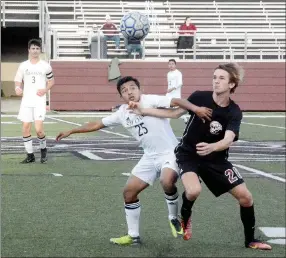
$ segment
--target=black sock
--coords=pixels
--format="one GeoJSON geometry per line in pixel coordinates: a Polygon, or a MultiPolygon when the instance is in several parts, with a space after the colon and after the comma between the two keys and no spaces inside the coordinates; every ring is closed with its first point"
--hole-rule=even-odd
{"type": "Polygon", "coordinates": [[[254,239],[255,223],[254,205],[253,205],[249,207],[244,207],[240,206],[240,212],[241,218],[244,228],[245,239],[245,243],[249,243],[254,239]]]}
{"type": "Polygon", "coordinates": [[[183,203],[181,209],[181,214],[182,218],[185,223],[188,221],[191,216],[192,212],[192,207],[195,201],[196,200],[192,201],[189,201],[186,197],[185,192],[183,192],[182,197],[183,203]]]}

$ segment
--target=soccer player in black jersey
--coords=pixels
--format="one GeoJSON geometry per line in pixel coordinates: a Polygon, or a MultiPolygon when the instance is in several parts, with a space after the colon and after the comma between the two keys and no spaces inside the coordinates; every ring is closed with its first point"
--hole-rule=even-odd
{"type": "MultiPolygon", "coordinates": [[[[237,65],[233,63],[219,65],[215,68],[213,76],[213,91],[197,91],[190,95],[188,100],[195,105],[213,109],[211,121],[203,121],[192,112],[188,111],[191,117],[186,127],[182,138],[175,151],[177,162],[181,170],[181,177],[185,190],[182,196],[183,202],[181,210],[182,224],[184,231],[184,239],[188,240],[192,237],[191,222],[192,206],[202,190],[200,179],[202,179],[211,192],[217,197],[228,192],[239,202],[241,219],[244,227],[245,241],[245,247],[264,250],[271,250],[271,246],[254,238],[255,222],[255,215],[252,195],[246,186],[243,179],[238,171],[228,160],[228,152],[229,148],[233,142],[238,140],[241,121],[242,119],[242,113],[239,107],[230,97],[237,87],[242,78],[242,69],[237,65]]],[[[135,103],[130,103],[130,108],[134,108],[133,112],[153,116],[160,117],[177,118],[186,113],[187,111],[181,108],[173,109],[143,109],[135,103]]]]}

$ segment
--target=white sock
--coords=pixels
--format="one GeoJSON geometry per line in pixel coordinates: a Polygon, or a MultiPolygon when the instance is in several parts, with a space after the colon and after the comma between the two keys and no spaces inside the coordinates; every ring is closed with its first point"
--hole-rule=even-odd
{"type": "Polygon", "coordinates": [[[138,202],[125,204],[125,208],[126,218],[128,229],[128,235],[130,235],[132,237],[138,237],[139,235],[139,227],[141,208],[140,202],[139,200],[137,201],[138,202]]]}
{"type": "Polygon", "coordinates": [[[41,138],[38,137],[39,142],[40,146],[40,149],[45,149],[46,147],[46,137],[44,136],[41,138]]]}
{"type": "Polygon", "coordinates": [[[172,195],[167,195],[165,192],[165,197],[168,209],[169,214],[168,216],[169,220],[176,219],[178,218],[178,214],[179,196],[177,191],[172,195]]]}
{"type": "Polygon", "coordinates": [[[29,154],[33,153],[33,148],[31,134],[30,136],[24,137],[23,138],[24,146],[26,150],[27,153],[29,154]]]}

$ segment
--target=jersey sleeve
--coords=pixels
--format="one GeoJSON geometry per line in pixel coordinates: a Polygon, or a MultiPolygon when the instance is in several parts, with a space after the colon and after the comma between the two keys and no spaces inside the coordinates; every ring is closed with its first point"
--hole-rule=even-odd
{"type": "Polygon", "coordinates": [[[47,80],[50,80],[54,78],[54,77],[51,65],[49,64],[47,64],[46,76],[47,80]]]}
{"type": "Polygon", "coordinates": [[[24,71],[22,63],[18,68],[17,72],[14,79],[14,82],[22,82],[24,77],[24,71]]]}
{"type": "Polygon", "coordinates": [[[152,106],[154,108],[170,108],[171,100],[172,99],[166,96],[152,95],[148,95],[148,101],[151,107],[152,106]]]}
{"type": "Polygon", "coordinates": [[[120,116],[121,118],[121,111],[120,109],[118,110],[114,113],[108,116],[103,118],[102,121],[103,124],[107,127],[112,126],[119,125],[123,124],[121,122],[120,116]]]}
{"type": "Polygon", "coordinates": [[[188,101],[192,103],[193,104],[198,105],[198,104],[200,97],[201,93],[200,95],[200,91],[196,91],[194,92],[188,97],[188,101]]]}
{"type": "Polygon", "coordinates": [[[233,131],[235,135],[234,141],[237,141],[239,137],[240,126],[241,124],[242,117],[242,113],[240,109],[238,107],[238,109],[234,111],[226,128],[226,130],[233,131]]]}

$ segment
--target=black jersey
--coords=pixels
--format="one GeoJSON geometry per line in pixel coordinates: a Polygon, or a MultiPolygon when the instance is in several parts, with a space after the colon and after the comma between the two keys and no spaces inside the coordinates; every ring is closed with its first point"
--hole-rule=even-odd
{"type": "MultiPolygon", "coordinates": [[[[232,99],[227,107],[221,107],[217,105],[214,101],[212,96],[214,92],[210,91],[197,91],[190,95],[188,100],[195,105],[202,107],[206,107],[213,110],[211,121],[205,121],[205,123],[197,116],[191,111],[189,112],[191,116],[188,123],[186,127],[182,138],[179,144],[176,149],[176,152],[184,153],[185,152],[196,155],[196,144],[201,143],[199,142],[213,143],[217,142],[223,139],[225,134],[226,130],[231,130],[236,134],[234,141],[238,140],[240,126],[242,118],[242,113],[239,107],[232,99]]],[[[206,156],[202,156],[201,158],[209,160],[224,160],[228,158],[228,149],[221,151],[212,153],[206,156]]]]}

